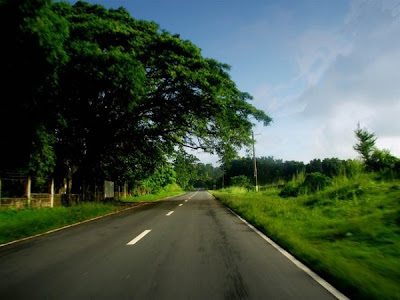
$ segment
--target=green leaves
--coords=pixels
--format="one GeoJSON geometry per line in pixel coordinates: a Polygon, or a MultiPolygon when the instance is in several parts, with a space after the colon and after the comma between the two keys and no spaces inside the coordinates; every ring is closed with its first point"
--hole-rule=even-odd
{"type": "Polygon", "coordinates": [[[56,164],[55,159],[54,145],[56,141],[54,135],[50,134],[43,125],[37,128],[34,138],[33,145],[33,151],[32,151],[28,167],[31,174],[34,174],[38,183],[41,184],[46,182],[48,175],[52,173],[56,164]]]}
{"type": "Polygon", "coordinates": [[[358,127],[355,131],[356,138],[360,141],[353,147],[357,152],[359,152],[364,160],[367,161],[370,157],[375,148],[375,143],[377,138],[376,138],[374,133],[369,133],[366,129],[362,129],[358,123],[358,127]]]}
{"type": "Polygon", "coordinates": [[[197,175],[196,164],[199,160],[195,156],[187,154],[182,148],[178,150],[177,154],[173,163],[174,169],[176,173],[176,181],[183,189],[187,190],[193,188],[194,183],[197,179],[197,175]]]}
{"type": "Polygon", "coordinates": [[[353,148],[360,153],[364,161],[366,167],[369,171],[386,172],[392,172],[397,173],[397,177],[400,173],[400,159],[390,154],[390,151],[386,149],[381,150],[376,148],[375,145],[377,138],[374,133],[370,133],[365,129],[360,128],[359,123],[355,132],[358,142],[353,148]]]}
{"type": "Polygon", "coordinates": [[[48,147],[48,143],[38,142],[38,132],[46,131],[50,136],[54,130],[59,114],[54,100],[57,93],[60,70],[68,60],[68,55],[63,45],[68,36],[68,22],[52,11],[50,0],[2,0],[0,4],[0,34],[2,38],[2,46],[0,50],[0,74],[2,79],[1,86],[2,94],[7,95],[0,103],[0,127],[3,128],[0,146],[2,153],[0,160],[0,168],[16,168],[29,169],[33,173],[43,174],[45,172],[52,172],[51,164],[32,162],[31,158],[45,155],[52,157],[56,154],[48,147]],[[40,144],[44,149],[38,149],[40,144]]]}
{"type": "MultiPolygon", "coordinates": [[[[218,154],[227,161],[234,157],[237,150],[251,142],[250,135],[254,120],[268,125],[271,121],[270,117],[250,104],[251,96],[239,90],[228,74],[230,67],[213,59],[203,57],[199,48],[192,43],[165,31],[160,31],[157,23],[134,20],[125,9],[109,9],[79,1],[72,6],[67,3],[41,0],[15,1],[1,1],[2,16],[13,15],[19,17],[4,19],[3,29],[10,22],[12,31],[3,33],[11,50],[0,57],[6,64],[3,75],[12,75],[7,77],[6,86],[13,86],[17,83],[26,88],[17,93],[2,109],[15,117],[22,111],[24,126],[32,125],[29,130],[21,132],[29,145],[25,154],[30,170],[39,174],[44,172],[51,173],[55,165],[56,171],[63,175],[69,170],[78,170],[82,178],[94,176],[133,181],[147,178],[160,166],[159,162],[173,155],[178,146],[204,150],[218,154]]],[[[9,136],[14,136],[17,130],[12,129],[9,136]]],[[[7,121],[2,121],[2,125],[6,126],[7,121]]]]}

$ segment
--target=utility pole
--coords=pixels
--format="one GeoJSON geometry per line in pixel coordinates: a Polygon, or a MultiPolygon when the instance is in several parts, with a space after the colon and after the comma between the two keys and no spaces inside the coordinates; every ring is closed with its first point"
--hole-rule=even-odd
{"type": "Polygon", "coordinates": [[[258,185],[257,170],[257,166],[255,152],[255,147],[254,132],[252,131],[253,147],[253,152],[254,168],[255,185],[255,189],[257,193],[258,191],[258,185]]]}
{"type": "Polygon", "coordinates": [[[222,190],[224,187],[224,180],[225,166],[223,162],[222,169],[222,190]]]}

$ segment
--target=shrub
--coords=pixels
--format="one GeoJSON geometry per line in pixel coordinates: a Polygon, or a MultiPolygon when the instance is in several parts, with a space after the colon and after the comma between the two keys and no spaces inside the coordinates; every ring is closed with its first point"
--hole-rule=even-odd
{"type": "Polygon", "coordinates": [[[284,186],[279,194],[279,196],[280,196],[284,198],[291,197],[296,197],[299,195],[300,189],[300,188],[293,183],[291,182],[290,182],[285,185],[284,186]]]}
{"type": "MultiPolygon", "coordinates": [[[[305,175],[304,180],[300,180],[299,178],[295,178],[284,186],[279,194],[282,198],[292,197],[296,197],[300,194],[314,193],[322,190],[331,184],[331,180],[329,177],[318,172],[316,172],[309,174],[305,175]]],[[[299,176],[302,177],[304,176],[299,176]]]]}
{"type": "Polygon", "coordinates": [[[345,163],[345,174],[342,175],[344,175],[348,178],[352,178],[363,173],[364,171],[364,166],[362,162],[363,161],[357,160],[348,159],[345,163]]]}
{"type": "Polygon", "coordinates": [[[317,192],[323,189],[331,184],[331,181],[329,177],[318,172],[313,172],[315,173],[307,174],[304,182],[301,187],[305,190],[314,193],[312,192],[317,192]]]}
{"type": "Polygon", "coordinates": [[[374,171],[395,170],[396,166],[397,165],[398,165],[400,160],[394,156],[390,154],[389,150],[383,149],[384,150],[375,149],[370,158],[366,163],[367,163],[368,168],[374,171]]]}
{"type": "Polygon", "coordinates": [[[242,187],[247,188],[245,189],[251,190],[253,187],[251,183],[249,178],[243,175],[239,175],[241,176],[235,176],[231,178],[231,183],[233,186],[242,187]]]}

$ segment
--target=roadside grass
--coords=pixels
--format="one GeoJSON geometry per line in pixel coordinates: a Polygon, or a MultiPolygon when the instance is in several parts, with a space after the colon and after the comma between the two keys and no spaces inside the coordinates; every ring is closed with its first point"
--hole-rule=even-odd
{"type": "Polygon", "coordinates": [[[264,192],[245,192],[235,189],[228,189],[210,192],[233,210],[266,234],[325,279],[352,299],[400,299],[400,181],[378,181],[372,175],[362,174],[353,179],[337,178],[333,186],[317,194],[300,196],[295,198],[282,198],[278,196],[279,190],[272,188],[264,192]]]}
{"type": "Polygon", "coordinates": [[[177,184],[168,185],[165,190],[159,193],[127,198],[122,200],[106,203],[90,202],[68,207],[41,208],[37,209],[20,209],[8,208],[0,209],[0,244],[7,243],[19,239],[31,236],[72,224],[87,220],[121,210],[127,207],[120,204],[132,202],[149,202],[176,195],[184,192],[177,184]]]}
{"type": "Polygon", "coordinates": [[[76,223],[113,212],[123,209],[123,207],[110,203],[111,204],[99,203],[86,203],[69,207],[62,207],[31,209],[0,209],[0,244],[7,243],[19,239],[35,235],[51,230],[76,223]]]}
{"type": "Polygon", "coordinates": [[[121,199],[120,201],[123,202],[150,202],[157,201],[164,198],[174,196],[180,194],[181,194],[185,191],[178,185],[176,184],[173,184],[169,185],[163,190],[158,193],[152,194],[141,195],[137,196],[133,196],[121,199]]]}

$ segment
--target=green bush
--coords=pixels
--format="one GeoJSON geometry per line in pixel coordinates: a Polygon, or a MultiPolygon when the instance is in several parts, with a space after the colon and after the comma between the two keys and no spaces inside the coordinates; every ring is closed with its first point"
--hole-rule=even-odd
{"type": "Polygon", "coordinates": [[[364,166],[362,161],[361,160],[357,160],[348,159],[345,163],[345,167],[344,174],[341,174],[348,178],[352,178],[357,176],[363,173],[364,171],[364,166]]]}
{"type": "Polygon", "coordinates": [[[235,176],[231,178],[231,184],[232,186],[243,187],[249,190],[253,189],[253,187],[251,183],[249,178],[247,176],[241,175],[239,176],[235,176]]]}
{"type": "Polygon", "coordinates": [[[371,156],[370,157],[366,162],[368,168],[373,171],[380,171],[395,170],[397,166],[398,167],[400,160],[396,157],[390,154],[389,150],[383,149],[384,150],[375,149],[371,156]]]}
{"type": "Polygon", "coordinates": [[[279,196],[280,196],[284,198],[291,197],[296,197],[299,195],[300,189],[300,188],[293,183],[291,182],[290,182],[285,185],[284,186],[279,194],[279,196]]]}
{"type": "Polygon", "coordinates": [[[314,193],[322,190],[331,184],[331,180],[329,177],[318,172],[313,173],[299,176],[304,179],[295,178],[290,182],[285,185],[284,186],[279,194],[282,198],[292,197],[296,197],[302,194],[314,193]]]}
{"type": "Polygon", "coordinates": [[[331,181],[329,177],[322,174],[318,172],[313,172],[315,173],[307,174],[304,182],[301,186],[302,189],[307,192],[307,191],[312,193],[320,191],[331,184],[331,181]]]}

